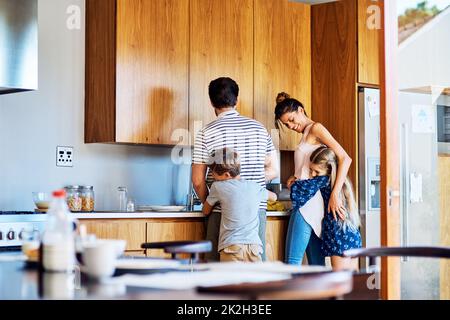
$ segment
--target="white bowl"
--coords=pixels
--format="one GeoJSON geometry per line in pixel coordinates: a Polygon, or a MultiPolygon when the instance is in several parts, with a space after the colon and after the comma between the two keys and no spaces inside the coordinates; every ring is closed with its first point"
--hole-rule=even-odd
{"type": "Polygon", "coordinates": [[[48,210],[50,206],[51,200],[52,197],[50,193],[40,192],[33,192],[32,194],[33,196],[33,200],[37,208],[41,210],[48,210]]]}

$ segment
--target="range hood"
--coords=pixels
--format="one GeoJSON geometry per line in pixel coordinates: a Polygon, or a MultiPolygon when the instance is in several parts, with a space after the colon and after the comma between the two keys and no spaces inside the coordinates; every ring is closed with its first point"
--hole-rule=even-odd
{"type": "Polygon", "coordinates": [[[24,91],[37,90],[38,86],[38,25],[37,0],[0,0],[0,94],[4,94],[24,91]]]}

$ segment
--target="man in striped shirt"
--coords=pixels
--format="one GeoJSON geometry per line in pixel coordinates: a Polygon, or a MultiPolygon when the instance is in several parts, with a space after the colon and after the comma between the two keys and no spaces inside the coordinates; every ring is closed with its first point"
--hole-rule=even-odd
{"type": "MultiPolygon", "coordinates": [[[[258,182],[261,186],[265,186],[268,181],[275,179],[278,175],[277,154],[271,138],[264,126],[255,120],[242,116],[235,110],[239,93],[239,88],[236,82],[229,78],[218,78],[209,84],[209,96],[217,118],[197,133],[194,149],[192,165],[192,180],[194,188],[203,204],[208,196],[208,187],[212,184],[213,180],[211,173],[207,169],[208,162],[212,153],[216,150],[226,148],[232,148],[238,153],[241,159],[241,178],[258,182]]],[[[217,247],[220,223],[220,206],[216,206],[207,221],[207,230],[206,239],[213,242],[213,251],[207,256],[207,260],[219,261],[219,255],[217,247]]],[[[259,216],[259,235],[263,244],[263,261],[266,257],[265,252],[266,210],[267,204],[264,200],[260,205],[259,216]]]]}

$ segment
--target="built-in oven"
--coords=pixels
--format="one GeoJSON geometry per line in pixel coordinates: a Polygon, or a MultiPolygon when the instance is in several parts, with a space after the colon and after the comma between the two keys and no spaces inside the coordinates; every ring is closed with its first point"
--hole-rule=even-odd
{"type": "Polygon", "coordinates": [[[6,212],[0,211],[0,252],[9,251],[20,251],[23,241],[24,235],[31,233],[38,233],[42,235],[44,228],[47,215],[34,212],[19,212],[15,211],[11,212],[6,212]]]}

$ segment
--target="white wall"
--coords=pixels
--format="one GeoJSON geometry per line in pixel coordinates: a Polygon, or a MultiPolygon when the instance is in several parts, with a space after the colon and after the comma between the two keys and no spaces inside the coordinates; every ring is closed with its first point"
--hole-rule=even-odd
{"type": "Polygon", "coordinates": [[[399,85],[400,89],[414,88],[433,85],[437,86],[450,87],[450,8],[447,9],[400,45],[399,52],[399,85]]]}
{"type": "Polygon", "coordinates": [[[121,185],[127,186],[131,194],[142,204],[182,204],[188,191],[190,166],[186,165],[180,166],[172,164],[170,157],[171,149],[160,147],[84,144],[84,47],[85,41],[84,16],[85,0],[39,0],[39,91],[0,96],[0,210],[34,210],[31,194],[34,191],[50,191],[68,184],[88,184],[94,186],[97,200],[96,210],[111,210],[116,208],[116,188],[121,185]],[[56,145],[75,146],[75,164],[73,168],[56,168],[56,145]],[[66,26],[67,15],[66,11],[69,5],[77,5],[81,7],[83,19],[81,30],[70,31],[66,26]]]}

